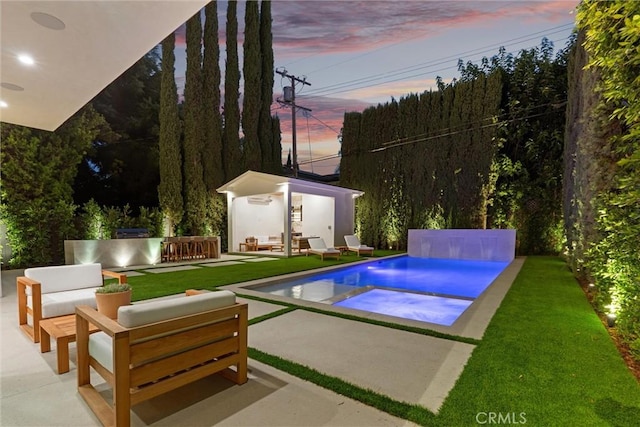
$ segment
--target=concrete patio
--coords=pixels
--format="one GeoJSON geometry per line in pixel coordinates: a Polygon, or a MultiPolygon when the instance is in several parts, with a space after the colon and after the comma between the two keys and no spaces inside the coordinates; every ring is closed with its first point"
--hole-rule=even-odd
{"type": "MultiPolygon", "coordinates": [[[[301,310],[296,310],[249,326],[249,347],[290,360],[398,400],[418,404],[436,413],[457,379],[473,350],[473,345],[398,330],[301,310]]],[[[247,384],[238,387],[216,375],[133,407],[132,426],[205,426],[222,425],[245,426],[406,426],[414,424],[249,359],[250,378],[247,384]]],[[[76,392],[75,345],[71,345],[71,371],[61,375],[55,374],[56,358],[55,344],[50,353],[40,353],[38,344],[32,343],[17,327],[15,279],[22,271],[2,271],[3,296],[0,300],[2,345],[1,366],[0,424],[10,426],[96,426],[100,423],[76,392]]],[[[516,259],[482,296],[448,329],[448,333],[480,338],[491,318],[521,267],[523,259],[516,259]]],[[[282,309],[281,305],[247,299],[250,319],[282,309]]],[[[380,315],[368,315],[381,320],[414,325],[421,322],[407,321],[380,315]]],[[[233,289],[248,295],[252,291],[233,289]]],[[[323,305],[323,310],[332,310],[331,306],[323,305]]],[[[435,325],[420,325],[431,329],[435,325]]],[[[296,301],[302,305],[315,304],[296,301]]]]}

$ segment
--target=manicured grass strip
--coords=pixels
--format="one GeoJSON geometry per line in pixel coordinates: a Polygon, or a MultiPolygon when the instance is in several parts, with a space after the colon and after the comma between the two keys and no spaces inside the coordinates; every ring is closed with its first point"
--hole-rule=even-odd
{"type": "MultiPolygon", "coordinates": [[[[339,261],[334,259],[322,261],[318,256],[301,256],[278,259],[267,262],[250,262],[234,265],[214,267],[202,267],[191,270],[153,274],[129,277],[128,281],[132,288],[132,300],[137,301],[181,293],[190,288],[212,290],[220,286],[304,271],[335,265],[349,264],[364,259],[355,255],[343,255],[339,261]]],[[[398,251],[380,250],[375,252],[375,258],[402,253],[398,251]]]]}
{"type": "Polygon", "coordinates": [[[256,296],[252,295],[248,295],[235,292],[237,293],[235,294],[239,297],[246,299],[258,301],[271,304],[284,306],[287,307],[291,307],[298,308],[298,306],[297,305],[285,302],[273,300],[266,298],[256,296]]]}
{"type": "Polygon", "coordinates": [[[248,324],[253,325],[261,322],[296,310],[296,308],[294,307],[287,307],[280,310],[257,317],[249,320],[248,324]]]}
{"type": "Polygon", "coordinates": [[[434,414],[425,408],[421,406],[395,400],[389,397],[371,390],[360,387],[336,377],[324,374],[314,369],[261,351],[250,347],[248,351],[250,358],[317,385],[349,398],[356,400],[390,414],[413,422],[422,425],[431,425],[434,419],[434,414]]]}
{"type": "Polygon", "coordinates": [[[448,426],[469,425],[487,421],[488,412],[498,413],[522,423],[523,416],[527,425],[586,426],[608,425],[627,426],[636,425],[640,419],[640,386],[626,366],[606,330],[588,302],[583,292],[563,261],[555,257],[528,257],[523,267],[488,327],[484,337],[474,351],[458,382],[447,398],[437,417],[438,425],[448,426]]]}

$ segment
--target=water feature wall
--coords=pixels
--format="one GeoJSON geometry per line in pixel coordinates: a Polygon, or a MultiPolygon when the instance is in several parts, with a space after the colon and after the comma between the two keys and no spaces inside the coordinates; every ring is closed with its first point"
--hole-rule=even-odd
{"type": "Polygon", "coordinates": [[[459,259],[489,261],[513,261],[515,254],[516,230],[512,229],[491,229],[487,230],[475,229],[446,229],[442,230],[422,229],[410,229],[408,235],[408,254],[415,257],[459,259]]]}

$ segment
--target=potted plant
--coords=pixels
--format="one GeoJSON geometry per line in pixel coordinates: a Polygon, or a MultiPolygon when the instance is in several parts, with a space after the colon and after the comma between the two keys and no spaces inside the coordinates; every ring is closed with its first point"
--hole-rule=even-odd
{"type": "Polygon", "coordinates": [[[131,304],[131,289],[130,285],[126,283],[122,284],[116,283],[112,283],[104,285],[96,290],[96,300],[98,312],[103,314],[110,318],[115,319],[117,318],[117,313],[120,306],[131,304]]]}

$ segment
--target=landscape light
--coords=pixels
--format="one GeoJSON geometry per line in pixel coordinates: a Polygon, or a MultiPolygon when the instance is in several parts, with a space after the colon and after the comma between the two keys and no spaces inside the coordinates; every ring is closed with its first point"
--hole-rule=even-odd
{"type": "Polygon", "coordinates": [[[607,316],[607,326],[609,327],[613,327],[615,326],[616,316],[614,313],[608,313],[607,316]]]}

